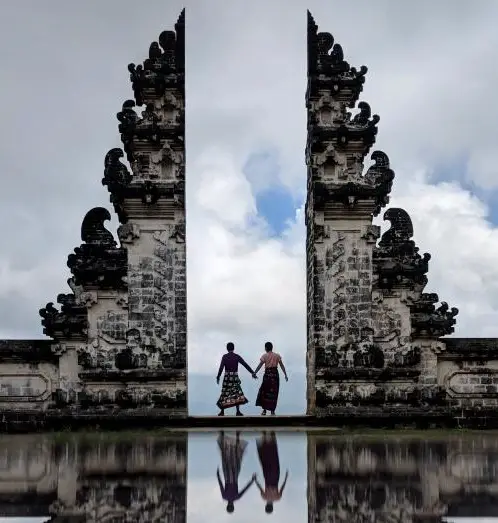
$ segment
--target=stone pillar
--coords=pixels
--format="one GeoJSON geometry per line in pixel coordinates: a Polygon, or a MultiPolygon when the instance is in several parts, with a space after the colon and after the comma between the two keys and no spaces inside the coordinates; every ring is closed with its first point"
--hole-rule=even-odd
{"type": "Polygon", "coordinates": [[[122,225],[118,228],[118,235],[128,254],[128,303],[127,353],[123,361],[123,370],[139,369],[140,381],[147,381],[147,386],[132,383],[125,392],[125,400],[140,404],[160,406],[180,416],[187,416],[187,331],[186,308],[185,167],[185,84],[184,51],[184,11],[172,31],[164,31],[151,45],[148,58],[141,66],[129,65],[135,99],[124,102],[122,110],[117,116],[125,153],[132,172],[119,159],[124,155],[119,148],[109,151],[106,161],[106,172],[103,183],[108,186],[115,209],[122,225]],[[134,110],[142,105],[141,117],[134,110]]]}
{"type": "Polygon", "coordinates": [[[379,227],[372,225],[372,219],[387,202],[394,174],[390,169],[387,156],[378,150],[371,155],[375,163],[363,175],[363,160],[376,139],[378,116],[372,114],[366,101],[358,104],[360,112],[354,116],[347,112],[347,107],[354,107],[362,88],[367,67],[363,66],[357,70],[344,61],[342,49],[329,33],[320,33],[310,13],[308,13],[308,85],[306,99],[308,114],[308,137],[306,155],[308,170],[308,192],[306,208],[308,285],[308,341],[307,345],[308,403],[307,414],[328,415],[333,404],[349,404],[351,398],[368,394],[368,390],[345,381],[354,379],[353,367],[383,367],[382,356],[373,344],[372,305],[372,259],[375,243],[379,235],[379,227]],[[338,384],[339,377],[343,384],[338,384]]]}

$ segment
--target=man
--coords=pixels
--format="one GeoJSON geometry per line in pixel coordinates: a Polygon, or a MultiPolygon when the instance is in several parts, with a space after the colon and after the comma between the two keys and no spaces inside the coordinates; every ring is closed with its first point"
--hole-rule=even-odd
{"type": "Polygon", "coordinates": [[[242,391],[240,379],[238,375],[238,367],[239,363],[247,369],[254,379],[256,379],[255,373],[244,360],[241,356],[235,353],[234,343],[229,342],[226,347],[227,353],[222,357],[216,381],[218,385],[222,373],[224,368],[225,372],[223,380],[221,393],[217,405],[220,409],[218,416],[224,416],[224,410],[232,407],[236,407],[236,416],[243,416],[239,406],[249,402],[242,391]]]}
{"type": "Polygon", "coordinates": [[[271,415],[275,415],[275,411],[278,400],[280,379],[279,377],[278,366],[280,366],[283,372],[286,381],[288,381],[287,373],[280,354],[273,351],[273,344],[270,342],[265,342],[265,353],[260,357],[260,362],[255,371],[256,375],[261,367],[265,364],[265,370],[261,386],[259,390],[256,402],[256,406],[262,407],[262,415],[266,415],[268,409],[271,411],[271,415]]]}

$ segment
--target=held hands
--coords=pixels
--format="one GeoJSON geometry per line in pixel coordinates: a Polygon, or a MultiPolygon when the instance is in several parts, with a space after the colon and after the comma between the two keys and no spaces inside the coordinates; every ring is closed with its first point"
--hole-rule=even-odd
{"type": "Polygon", "coordinates": [[[288,382],[288,377],[289,376],[285,375],[285,381],[288,382]]]}
{"type": "Polygon", "coordinates": [[[253,379],[257,379],[257,374],[255,373],[253,373],[252,376],[253,379]]]}

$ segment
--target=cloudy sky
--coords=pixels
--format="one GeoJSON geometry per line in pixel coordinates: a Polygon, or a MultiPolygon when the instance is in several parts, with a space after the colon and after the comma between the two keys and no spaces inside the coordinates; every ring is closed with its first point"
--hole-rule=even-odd
{"type": "Polygon", "coordinates": [[[214,374],[225,341],[233,340],[247,359],[254,363],[265,340],[272,339],[293,374],[305,370],[305,294],[303,206],[306,175],[305,167],[306,7],[311,9],[320,28],[333,33],[351,65],[370,67],[362,97],[381,118],[376,146],[388,153],[397,176],[391,205],[404,207],[412,215],[416,240],[422,251],[432,253],[428,289],[460,309],[456,336],[498,336],[498,206],[495,152],[498,123],[495,90],[498,78],[497,1],[423,0],[416,3],[376,0],[323,1],[253,0],[249,2],[150,0],[140,10],[136,1],[70,2],[63,0],[27,0],[5,4],[0,21],[2,124],[0,147],[3,174],[0,214],[4,242],[0,255],[0,337],[5,338],[41,338],[38,309],[67,289],[66,257],[79,244],[81,219],[90,208],[103,205],[112,210],[101,182],[105,152],[120,145],[116,116],[124,100],[133,97],[126,64],[141,62],[162,30],[171,29],[184,4],[187,8],[187,153],[189,368],[192,373],[214,374]]]}

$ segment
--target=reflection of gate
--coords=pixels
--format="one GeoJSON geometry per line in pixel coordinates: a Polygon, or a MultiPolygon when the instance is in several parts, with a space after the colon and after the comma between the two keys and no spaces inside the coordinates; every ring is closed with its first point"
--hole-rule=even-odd
{"type": "Polygon", "coordinates": [[[34,517],[47,518],[51,522],[78,523],[87,521],[110,522],[124,519],[125,514],[133,522],[133,514],[145,521],[159,521],[184,522],[186,513],[187,437],[185,433],[161,439],[146,436],[130,440],[125,437],[117,442],[109,441],[104,437],[95,436],[89,440],[81,440],[76,437],[65,443],[58,443],[47,436],[18,436],[5,445],[1,453],[3,461],[9,464],[10,470],[5,469],[0,477],[0,517],[34,517]]]}

